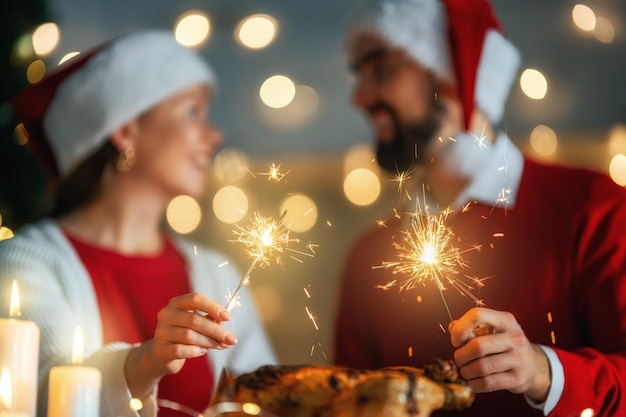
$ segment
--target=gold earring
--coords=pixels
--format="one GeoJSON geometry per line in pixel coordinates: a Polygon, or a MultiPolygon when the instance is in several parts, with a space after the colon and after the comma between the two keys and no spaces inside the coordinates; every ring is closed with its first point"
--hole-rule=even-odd
{"type": "Polygon", "coordinates": [[[136,157],[135,152],[133,147],[129,145],[120,152],[119,157],[117,163],[117,168],[118,172],[128,172],[132,169],[136,162],[136,157]]]}

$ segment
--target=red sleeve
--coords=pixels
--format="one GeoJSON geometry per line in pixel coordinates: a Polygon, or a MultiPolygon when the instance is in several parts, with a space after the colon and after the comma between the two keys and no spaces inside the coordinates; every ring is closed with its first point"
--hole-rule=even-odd
{"type": "Polygon", "coordinates": [[[586,200],[593,203],[575,225],[575,238],[579,243],[573,256],[578,285],[572,293],[575,303],[581,329],[585,329],[586,347],[574,350],[555,349],[564,368],[565,383],[562,397],[549,417],[579,416],[584,409],[591,409],[595,417],[626,416],[626,190],[602,178],[591,185],[592,195],[586,200]]]}

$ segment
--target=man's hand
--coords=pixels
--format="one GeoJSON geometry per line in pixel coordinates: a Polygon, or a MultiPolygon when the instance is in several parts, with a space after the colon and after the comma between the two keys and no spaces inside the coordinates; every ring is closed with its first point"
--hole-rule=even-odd
{"type": "Polygon", "coordinates": [[[454,358],[460,370],[461,375],[476,392],[489,392],[499,390],[508,390],[514,393],[524,394],[530,399],[539,403],[544,402],[550,389],[551,379],[549,362],[541,348],[529,341],[515,318],[511,313],[476,307],[470,310],[459,319],[450,323],[449,328],[452,345],[457,348],[454,354],[454,358]]]}

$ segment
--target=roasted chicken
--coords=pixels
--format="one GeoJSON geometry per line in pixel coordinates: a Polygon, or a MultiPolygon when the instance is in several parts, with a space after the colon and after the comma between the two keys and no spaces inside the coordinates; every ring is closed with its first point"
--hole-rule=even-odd
{"type": "Polygon", "coordinates": [[[305,366],[264,366],[253,372],[232,378],[223,375],[211,405],[223,402],[255,403],[263,410],[280,417],[427,417],[436,409],[460,410],[471,406],[475,394],[458,376],[456,368],[452,362],[437,360],[423,368],[403,367],[391,367],[367,371],[341,367],[309,365],[305,366]]]}

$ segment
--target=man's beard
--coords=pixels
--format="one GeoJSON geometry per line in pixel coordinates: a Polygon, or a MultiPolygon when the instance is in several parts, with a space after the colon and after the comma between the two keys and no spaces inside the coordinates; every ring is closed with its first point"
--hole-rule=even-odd
{"type": "Polygon", "coordinates": [[[443,108],[439,101],[434,101],[427,115],[420,121],[409,123],[402,123],[396,111],[388,105],[384,103],[378,103],[377,106],[383,108],[391,114],[392,119],[395,129],[395,134],[390,143],[384,143],[378,139],[376,154],[376,159],[381,167],[392,174],[409,171],[413,165],[422,161],[420,155],[425,153],[429,145],[434,138],[441,125],[441,116],[443,108]]]}

